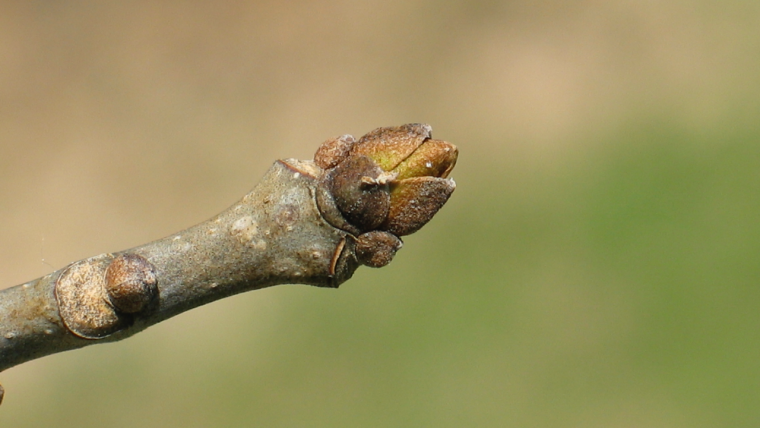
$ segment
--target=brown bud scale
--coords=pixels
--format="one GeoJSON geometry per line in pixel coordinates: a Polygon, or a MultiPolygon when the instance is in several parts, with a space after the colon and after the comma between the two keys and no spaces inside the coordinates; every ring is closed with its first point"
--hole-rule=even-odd
{"type": "Polygon", "coordinates": [[[314,162],[320,167],[324,169],[332,168],[346,158],[349,152],[355,143],[354,136],[347,134],[342,136],[329,139],[321,144],[314,156],[314,162]]]}
{"type": "Polygon", "coordinates": [[[431,135],[432,129],[428,124],[407,124],[402,126],[378,128],[366,134],[356,143],[351,152],[351,156],[367,156],[375,161],[384,171],[390,171],[415,151],[431,135]]]}
{"type": "Polygon", "coordinates": [[[377,268],[385,266],[391,262],[396,253],[403,245],[402,241],[396,236],[390,233],[382,231],[371,231],[358,236],[355,248],[357,258],[360,263],[367,266],[377,268]]]}
{"type": "Polygon", "coordinates": [[[445,203],[457,186],[453,180],[433,177],[417,177],[404,180],[398,183],[391,193],[391,206],[387,220],[380,228],[398,236],[408,235],[417,231],[431,219],[445,203]]]}
{"type": "Polygon", "coordinates": [[[144,258],[135,254],[121,254],[115,258],[107,268],[105,276],[105,287],[110,303],[118,310],[125,313],[134,313],[139,312],[146,308],[157,295],[157,281],[153,266],[144,258]]]}
{"type": "Polygon", "coordinates": [[[329,186],[338,208],[348,221],[362,231],[368,231],[376,228],[385,221],[388,214],[390,203],[389,187],[378,180],[384,173],[371,159],[365,156],[350,158],[337,166],[329,173],[329,186]]]}

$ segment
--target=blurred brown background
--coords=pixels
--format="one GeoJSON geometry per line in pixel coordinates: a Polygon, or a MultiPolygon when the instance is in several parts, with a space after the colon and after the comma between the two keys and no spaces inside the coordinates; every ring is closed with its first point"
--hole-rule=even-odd
{"type": "Polygon", "coordinates": [[[0,278],[0,288],[19,284],[88,256],[128,248],[169,234],[215,215],[247,192],[276,158],[309,158],[326,137],[410,122],[431,123],[435,136],[460,146],[456,194],[432,222],[412,237],[391,265],[379,270],[363,268],[337,291],[289,285],[244,294],[186,313],[122,342],[50,356],[0,373],[7,394],[0,411],[2,427],[73,426],[133,426],[488,427],[756,427],[760,422],[760,226],[760,151],[758,121],[760,86],[760,3],[748,1],[412,1],[0,2],[0,278]]]}

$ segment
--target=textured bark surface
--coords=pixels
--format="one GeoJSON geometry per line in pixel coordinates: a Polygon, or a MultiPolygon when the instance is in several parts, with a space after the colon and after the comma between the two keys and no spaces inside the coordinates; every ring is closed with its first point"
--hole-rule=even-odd
{"type": "Polygon", "coordinates": [[[27,283],[0,291],[0,370],[46,355],[102,342],[119,340],[135,334],[149,326],[192,308],[238,293],[283,283],[298,283],[335,288],[350,277],[358,265],[353,252],[354,240],[349,234],[330,225],[322,219],[313,197],[320,170],[309,162],[289,160],[276,162],[255,189],[234,205],[210,220],[162,239],[123,252],[104,254],[73,263],[63,269],[27,283]],[[146,261],[154,272],[158,291],[143,293],[139,288],[135,294],[139,298],[146,293],[145,308],[135,312],[118,309],[110,300],[106,282],[108,269],[125,256],[146,261]]]}
{"type": "Polygon", "coordinates": [[[199,306],[234,294],[279,284],[302,284],[336,288],[348,279],[361,264],[377,268],[387,265],[402,246],[401,236],[418,230],[441,208],[455,188],[453,180],[445,178],[457,159],[454,145],[430,139],[431,127],[419,124],[376,129],[359,141],[348,135],[327,140],[318,150],[314,161],[282,160],[275,162],[256,187],[233,206],[205,222],[159,240],[121,252],[102,254],[72,263],[41,278],[0,291],[0,371],[43,356],[94,344],[122,340],[170,317],[199,306]],[[412,167],[401,163],[410,158],[412,167]]]}

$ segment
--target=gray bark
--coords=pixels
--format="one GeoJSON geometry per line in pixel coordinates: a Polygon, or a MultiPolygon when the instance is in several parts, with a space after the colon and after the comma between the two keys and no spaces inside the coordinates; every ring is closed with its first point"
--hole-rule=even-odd
{"type": "Polygon", "coordinates": [[[240,201],[212,219],[173,235],[126,251],[103,254],[77,262],[36,280],[0,291],[0,371],[36,358],[97,343],[121,340],[168,318],[193,308],[234,294],[279,284],[299,283],[325,287],[336,287],[351,277],[358,264],[354,253],[355,239],[349,234],[332,226],[323,220],[314,198],[320,169],[310,162],[288,160],[276,162],[255,188],[240,201]],[[143,307],[133,313],[121,311],[104,289],[107,268],[118,258],[134,254],[149,265],[155,277],[156,291],[148,291],[143,307]]]}
{"type": "MultiPolygon", "coordinates": [[[[242,292],[280,284],[303,284],[335,288],[350,278],[360,264],[378,268],[387,265],[402,245],[401,236],[415,232],[432,218],[456,188],[454,181],[446,178],[456,162],[458,151],[453,144],[431,138],[432,127],[422,124],[411,124],[377,129],[356,140],[350,134],[325,141],[317,151],[314,161],[280,160],[273,165],[257,186],[237,203],[208,221],[153,242],[121,252],[106,253],[72,263],[53,273],[21,285],[0,291],[0,371],[43,356],[94,344],[121,340],[175,315],[207,303],[242,292]]],[[[0,403],[4,392],[0,386],[0,403]]]]}

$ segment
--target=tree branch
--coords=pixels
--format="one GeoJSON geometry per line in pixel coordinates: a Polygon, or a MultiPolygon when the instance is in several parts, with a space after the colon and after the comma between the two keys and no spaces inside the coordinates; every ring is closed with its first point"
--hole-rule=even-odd
{"type": "MultiPolygon", "coordinates": [[[[400,236],[416,231],[440,209],[456,186],[446,177],[456,161],[456,146],[430,139],[430,126],[412,124],[375,130],[358,141],[347,135],[325,141],[312,161],[277,160],[254,189],[233,206],[208,221],[162,239],[126,251],[101,254],[72,264],[36,280],[0,291],[0,371],[46,355],[100,343],[118,341],[184,311],[234,294],[275,285],[296,283],[335,288],[348,279],[361,264],[376,267],[387,265],[401,245],[400,236]]],[[[0,386],[0,403],[4,392],[0,386]]]]}

